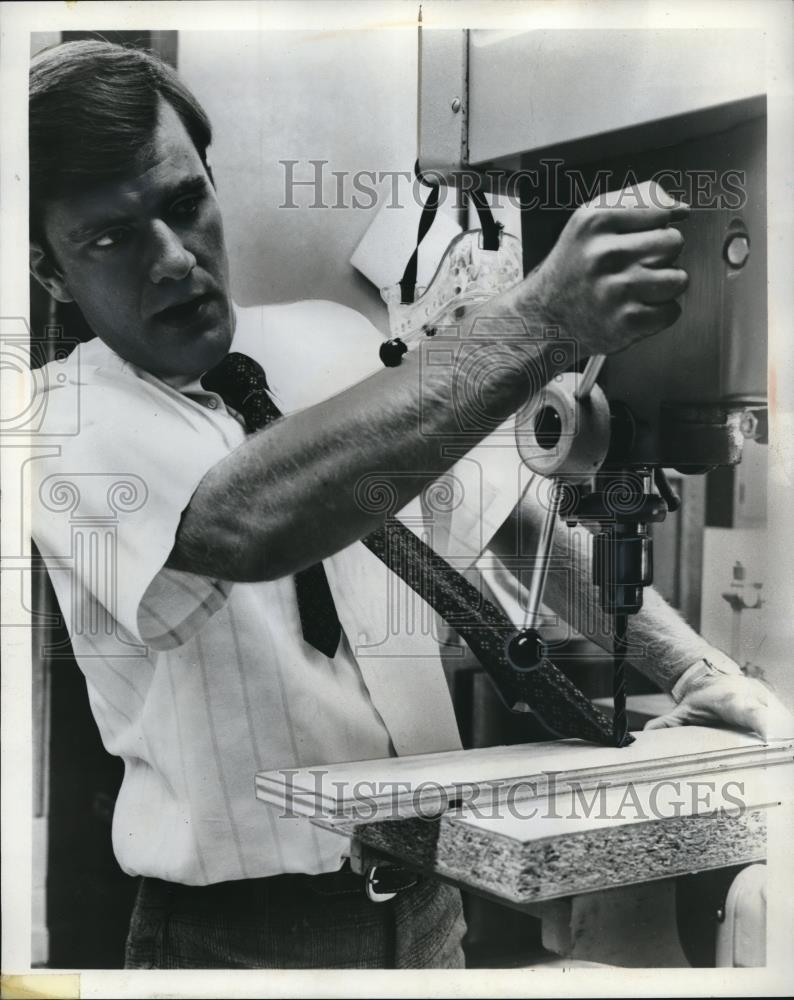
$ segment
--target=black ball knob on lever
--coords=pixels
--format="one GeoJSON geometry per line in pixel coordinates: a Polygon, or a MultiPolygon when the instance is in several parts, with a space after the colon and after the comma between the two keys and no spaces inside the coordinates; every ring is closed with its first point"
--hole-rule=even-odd
{"type": "Polygon", "coordinates": [[[509,639],[506,645],[506,654],[512,668],[520,672],[529,671],[538,667],[547,656],[547,646],[536,629],[528,628],[521,630],[509,639]]]}

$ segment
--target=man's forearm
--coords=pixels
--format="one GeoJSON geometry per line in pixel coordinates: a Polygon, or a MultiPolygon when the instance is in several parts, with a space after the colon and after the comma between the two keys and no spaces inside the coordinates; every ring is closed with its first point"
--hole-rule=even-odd
{"type": "Polygon", "coordinates": [[[210,470],[200,484],[182,520],[169,566],[236,580],[272,579],[294,572],[349,545],[383,523],[383,508],[373,509],[357,491],[366,476],[382,474],[391,512],[399,509],[457,460],[443,445],[459,435],[463,416],[469,446],[486,435],[523,403],[530,389],[526,372],[542,368],[550,378],[557,370],[549,366],[550,344],[541,338],[533,341],[526,323],[510,312],[509,298],[467,316],[461,338],[471,343],[472,320],[479,316],[475,337],[488,345],[486,368],[473,393],[452,366],[421,366],[419,352],[408,353],[399,367],[380,371],[329,400],[279,420],[247,439],[242,446],[210,470]],[[493,365],[494,352],[499,352],[499,364],[493,365]]]}

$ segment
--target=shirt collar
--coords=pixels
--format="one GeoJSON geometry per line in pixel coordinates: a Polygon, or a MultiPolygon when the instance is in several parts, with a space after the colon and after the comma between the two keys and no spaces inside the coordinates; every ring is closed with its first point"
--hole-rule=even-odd
{"type": "Polygon", "coordinates": [[[160,377],[160,380],[172,388],[181,393],[188,394],[206,392],[201,383],[203,374],[199,376],[184,376],[160,377]]]}

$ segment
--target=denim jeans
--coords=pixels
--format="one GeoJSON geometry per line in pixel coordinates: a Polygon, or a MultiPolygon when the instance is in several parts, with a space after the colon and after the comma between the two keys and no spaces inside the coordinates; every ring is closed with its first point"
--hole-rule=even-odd
{"type": "Polygon", "coordinates": [[[141,879],[127,940],[125,967],[130,969],[385,968],[464,968],[464,957],[461,942],[466,929],[459,890],[426,878],[386,902],[370,902],[362,889],[322,892],[323,877],[288,875],[201,888],[181,886],[146,878],[141,879]]]}

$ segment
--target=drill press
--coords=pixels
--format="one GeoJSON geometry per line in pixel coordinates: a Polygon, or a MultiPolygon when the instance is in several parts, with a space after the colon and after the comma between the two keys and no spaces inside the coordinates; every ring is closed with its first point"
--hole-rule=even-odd
{"type": "MultiPolygon", "coordinates": [[[[649,338],[603,361],[591,358],[584,373],[571,369],[553,379],[517,417],[517,447],[529,467],[554,482],[529,591],[527,627],[507,637],[504,649],[491,642],[484,662],[507,706],[513,710],[541,709],[538,695],[551,671],[537,620],[557,518],[594,530],[592,568],[601,606],[614,626],[616,708],[612,742],[628,743],[623,676],[627,622],[642,606],[643,590],[652,580],[651,528],[679,505],[663,469],[692,474],[739,463],[745,437],[766,440],[766,89],[762,36],[727,31],[665,32],[471,29],[463,31],[419,31],[419,173],[496,195],[519,208],[524,275],[543,262],[578,203],[652,179],[692,208],[680,264],[691,276],[683,316],[661,336],[649,338]],[[531,97],[505,103],[504,84],[509,77],[513,94],[531,97]],[[657,81],[645,88],[626,87],[627,79],[657,81]],[[476,174],[483,185],[469,183],[476,174]]],[[[512,238],[504,232],[499,245],[505,251],[512,238]]],[[[695,579],[701,570],[696,560],[688,574],[695,579]]],[[[473,629],[467,641],[477,644],[479,634],[473,629]]]]}

